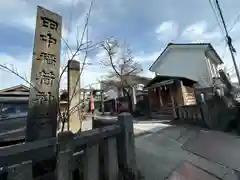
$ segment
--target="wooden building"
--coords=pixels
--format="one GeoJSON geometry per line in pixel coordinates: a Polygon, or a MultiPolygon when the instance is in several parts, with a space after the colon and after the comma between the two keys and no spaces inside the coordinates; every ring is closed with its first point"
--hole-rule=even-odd
{"type": "MultiPolygon", "coordinates": [[[[30,89],[26,86],[21,84],[15,86],[0,90],[0,106],[3,111],[4,108],[4,113],[9,114],[13,114],[26,113],[27,115],[28,109],[28,105],[30,89]]],[[[60,108],[63,112],[67,107],[67,101],[61,100],[60,103],[60,108]]]]}
{"type": "Polygon", "coordinates": [[[0,90],[0,106],[2,110],[4,109],[10,113],[12,114],[17,113],[27,113],[28,107],[29,89],[29,88],[23,85],[18,85],[12,87],[0,90]]]}
{"type": "Polygon", "coordinates": [[[149,99],[149,105],[150,113],[153,117],[155,113],[160,115],[161,117],[163,114],[166,119],[165,115],[172,118],[176,118],[176,108],[179,106],[188,105],[192,105],[196,104],[196,100],[195,95],[193,84],[197,83],[196,82],[192,80],[183,77],[165,76],[160,76],[158,75],[150,81],[145,87],[148,91],[149,99]]]}

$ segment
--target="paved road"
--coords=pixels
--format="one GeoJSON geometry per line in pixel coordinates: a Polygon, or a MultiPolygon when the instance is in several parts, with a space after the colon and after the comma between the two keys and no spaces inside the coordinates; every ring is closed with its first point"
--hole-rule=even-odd
{"type": "MultiPolygon", "coordinates": [[[[230,168],[225,165],[221,165],[210,160],[208,160],[183,149],[182,147],[185,143],[189,144],[189,142],[196,142],[199,136],[200,129],[191,127],[171,126],[147,135],[140,136],[135,139],[136,151],[138,166],[141,171],[147,180],[158,180],[165,179],[172,175],[170,179],[174,179],[173,176],[180,172],[187,174],[189,178],[183,178],[183,176],[178,177],[179,180],[183,179],[186,180],[197,180],[200,176],[203,179],[214,179],[233,180],[237,180],[237,173],[230,168]]],[[[231,152],[225,153],[225,157],[228,157],[231,152]]],[[[201,141],[201,145],[207,147],[205,143],[201,141]]]]}
{"type": "MultiPolygon", "coordinates": [[[[134,121],[134,131],[135,135],[141,134],[135,138],[135,142],[138,167],[147,180],[175,179],[194,180],[200,177],[205,180],[214,180],[218,179],[229,180],[235,180],[240,179],[236,176],[239,174],[235,171],[240,167],[240,157],[237,153],[240,148],[240,140],[235,136],[229,136],[223,133],[217,133],[213,131],[208,131],[207,133],[199,128],[188,126],[174,126],[158,121],[134,121]],[[233,159],[234,161],[229,160],[228,157],[233,159]],[[216,147],[215,151],[212,150],[216,147]],[[187,176],[191,178],[186,178],[187,176]]],[[[91,120],[83,122],[83,130],[91,129],[91,120]]]]}

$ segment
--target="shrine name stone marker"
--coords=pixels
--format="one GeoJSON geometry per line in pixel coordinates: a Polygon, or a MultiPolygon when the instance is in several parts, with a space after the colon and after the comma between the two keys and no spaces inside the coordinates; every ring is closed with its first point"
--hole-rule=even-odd
{"type": "Polygon", "coordinates": [[[57,103],[58,90],[58,86],[60,66],[60,57],[61,39],[62,17],[48,10],[38,6],[37,13],[35,33],[33,55],[32,61],[31,78],[31,84],[34,86],[30,88],[29,107],[27,122],[26,137],[26,141],[32,141],[56,136],[58,101],[57,103]]]}

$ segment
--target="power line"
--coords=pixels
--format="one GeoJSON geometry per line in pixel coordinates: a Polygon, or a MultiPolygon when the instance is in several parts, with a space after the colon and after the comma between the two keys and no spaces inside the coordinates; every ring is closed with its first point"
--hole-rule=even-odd
{"type": "MultiPolygon", "coordinates": [[[[230,29],[229,27],[228,33],[230,33],[233,29],[237,23],[240,19],[240,12],[236,17],[235,21],[234,22],[231,27],[230,29]]],[[[216,44],[218,45],[222,42],[221,41],[225,40],[225,36],[218,41],[220,42],[216,44]]],[[[228,47],[227,46],[227,42],[226,45],[224,48],[228,47]]],[[[223,34],[224,34],[224,33],[223,32],[223,34]]],[[[236,39],[236,38],[235,37],[235,39],[236,39]]],[[[224,53],[225,55],[225,52],[224,53]]]]}
{"type": "MultiPolygon", "coordinates": [[[[219,41],[218,45],[222,44],[221,43],[221,41],[225,40],[225,36],[224,33],[225,35],[223,28],[221,24],[221,18],[220,18],[218,13],[215,11],[217,10],[213,2],[211,1],[213,0],[209,0],[209,3],[216,19],[218,25],[220,29],[222,36],[223,36],[219,41]]],[[[224,51],[221,57],[223,58],[225,54],[227,45],[227,42],[224,47],[224,51]]]]}
{"type": "Polygon", "coordinates": [[[221,31],[223,36],[224,36],[224,32],[223,28],[221,24],[221,21],[217,13],[213,3],[212,0],[209,0],[209,3],[213,12],[216,19],[219,27],[221,31]]]}
{"type": "Polygon", "coordinates": [[[235,69],[239,84],[240,86],[240,77],[238,68],[236,62],[235,58],[234,53],[236,53],[236,51],[232,44],[232,40],[228,33],[225,21],[223,15],[222,11],[219,4],[218,0],[215,0],[215,4],[219,12],[220,17],[224,28],[226,40],[227,46],[228,44],[229,49],[233,62],[235,69]]]}
{"type": "Polygon", "coordinates": [[[218,2],[218,0],[215,0],[215,5],[217,9],[219,12],[220,17],[223,25],[224,32],[226,35],[227,37],[228,33],[225,21],[221,10],[220,6],[218,2]]]}

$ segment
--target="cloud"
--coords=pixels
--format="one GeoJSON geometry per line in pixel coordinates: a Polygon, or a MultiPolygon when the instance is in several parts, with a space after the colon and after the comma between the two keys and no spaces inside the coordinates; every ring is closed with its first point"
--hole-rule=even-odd
{"type": "Polygon", "coordinates": [[[178,25],[173,21],[167,21],[163,22],[157,27],[155,31],[158,37],[158,40],[165,41],[173,40],[177,37],[178,33],[178,25]]]}
{"type": "MultiPolygon", "coordinates": [[[[78,33],[80,40],[86,18],[86,15],[89,9],[90,2],[86,4],[86,1],[80,0],[62,0],[58,1],[54,0],[53,1],[40,3],[43,7],[46,7],[50,10],[59,14],[63,17],[63,22],[62,35],[63,39],[68,42],[69,46],[72,47],[76,46],[76,40],[78,33]],[[76,5],[80,3],[85,6],[83,10],[81,9],[81,13],[72,12],[75,4],[76,5]],[[59,11],[60,9],[59,5],[63,6],[68,10],[63,10],[59,11]]],[[[36,19],[37,3],[34,3],[34,0],[31,4],[29,0],[13,0],[9,1],[5,1],[0,3],[0,25],[11,27],[29,33],[30,37],[34,35],[36,19]]],[[[89,22],[88,30],[91,31],[91,26],[89,22]]],[[[18,33],[20,32],[15,32],[18,33]]]]}
{"type": "Polygon", "coordinates": [[[83,0],[57,0],[59,1],[55,1],[54,4],[57,3],[60,5],[67,6],[72,6],[70,7],[74,6],[79,5],[77,4],[82,3],[87,4],[87,1],[83,0]]]}
{"type": "Polygon", "coordinates": [[[143,51],[135,54],[137,55],[134,56],[136,60],[137,61],[140,63],[151,63],[155,61],[160,54],[161,50],[159,51],[158,51],[150,53],[146,53],[143,51]]]}
{"type": "Polygon", "coordinates": [[[213,31],[208,30],[208,25],[206,21],[199,21],[201,22],[197,22],[186,27],[186,28],[182,33],[182,37],[183,37],[191,41],[198,42],[205,42],[207,41],[212,42],[220,40],[223,36],[220,31],[219,28],[212,30],[213,31]]]}
{"type": "Polygon", "coordinates": [[[17,27],[23,30],[25,30],[29,32],[32,32],[34,28],[35,24],[35,18],[34,9],[27,2],[27,1],[16,0],[13,0],[9,1],[5,1],[0,3],[0,24],[9,26],[10,27],[17,27]]]}
{"type": "MultiPolygon", "coordinates": [[[[4,53],[0,53],[0,60],[1,64],[11,69],[18,73],[18,74],[29,82],[30,82],[31,68],[32,62],[32,58],[31,54],[25,55],[27,54],[20,54],[14,57],[4,53]]],[[[93,63],[93,65],[86,66],[83,71],[81,79],[81,86],[84,87],[89,87],[89,85],[96,84],[105,73],[104,69],[101,69],[98,63],[95,67],[93,63]]],[[[20,84],[24,84],[28,86],[30,85],[14,74],[9,71],[5,70],[2,68],[0,68],[0,89],[9,87],[20,84]]],[[[66,89],[67,85],[67,72],[65,72],[62,77],[61,79],[60,88],[62,89],[66,89]]],[[[60,68],[60,75],[61,73],[63,68],[60,68]]],[[[91,59],[87,59],[88,62],[92,61],[91,59]]]]}
{"type": "MultiPolygon", "coordinates": [[[[81,40],[82,33],[90,3],[82,0],[62,0],[58,1],[54,0],[49,2],[43,0],[40,5],[60,14],[61,15],[65,15],[63,18],[63,26],[62,37],[67,43],[70,47],[73,53],[76,51],[77,37],[81,40]],[[76,11],[74,6],[80,4],[85,6],[85,9],[78,8],[81,12],[76,11]],[[71,15],[70,11],[75,11],[72,12],[73,18],[68,17],[71,15]],[[61,10],[60,6],[64,6],[64,10],[61,10]]],[[[17,29],[13,33],[17,33],[20,38],[23,31],[28,33],[28,39],[21,39],[25,42],[28,41],[32,41],[34,35],[36,16],[37,3],[33,0],[34,1],[22,0],[12,0],[10,1],[5,1],[0,3],[0,25],[9,29],[17,29]]],[[[20,75],[25,76],[24,73],[30,79],[30,75],[32,58],[30,54],[32,54],[32,48],[22,48],[18,48],[14,47],[17,51],[13,54],[7,53],[9,52],[0,51],[0,60],[1,64],[6,64],[11,67],[12,63],[16,69],[16,66],[20,75]],[[20,57],[19,53],[20,54],[24,54],[24,57],[20,57]]],[[[26,84],[19,78],[11,73],[0,70],[0,78],[2,78],[5,83],[0,83],[0,88],[6,87],[17,84],[22,83],[26,84]],[[6,73],[12,75],[9,81],[1,77],[6,77],[6,73]]],[[[62,67],[68,62],[66,61],[72,57],[67,49],[67,48],[63,48],[62,51],[61,61],[62,67]]],[[[94,76],[86,76],[81,80],[87,83],[92,83],[93,79],[99,75],[94,76]],[[87,77],[90,80],[86,80],[87,77]]],[[[64,72],[61,83],[61,87],[66,87],[67,83],[66,84],[67,76],[64,72]]],[[[91,24],[91,16],[88,28],[89,34],[89,40],[91,40],[91,24]]],[[[82,55],[76,55],[75,60],[82,60],[82,55]]],[[[86,32],[83,40],[83,44],[86,40],[86,32]]],[[[8,46],[9,42],[5,42],[4,46],[8,46]]],[[[63,47],[66,46],[63,40],[62,42],[63,47]]],[[[22,42],[17,42],[20,47],[22,42]]],[[[92,43],[96,43],[93,40],[92,43]]],[[[88,68],[86,71],[90,70],[88,68]]]]}
{"type": "MultiPolygon", "coordinates": [[[[11,56],[8,54],[4,53],[0,53],[0,59],[1,65],[3,65],[12,70],[28,81],[30,82],[30,76],[31,62],[32,60],[31,55],[27,55],[19,54],[19,55],[15,57],[11,56]],[[22,60],[23,58],[24,60],[24,61],[22,60]]],[[[26,82],[19,77],[9,71],[2,68],[0,68],[0,88],[5,88],[16,85],[21,84],[26,84],[26,82]]]]}
{"type": "MultiPolygon", "coordinates": [[[[131,1],[125,0],[117,0],[113,1],[105,0],[95,1],[89,24],[89,39],[94,43],[107,38],[113,36],[122,41],[124,40],[131,45],[136,60],[142,63],[145,71],[143,75],[149,75],[148,68],[155,60],[169,41],[194,42],[211,42],[219,54],[230,68],[232,65],[230,56],[223,40],[221,31],[217,26],[216,20],[209,5],[208,1],[198,1],[186,0],[183,2],[172,0],[165,1],[161,0],[153,0],[149,2],[145,1],[139,2],[136,0],[131,1]]],[[[63,36],[70,46],[72,50],[76,49],[76,40],[77,34],[81,35],[90,1],[82,0],[20,0],[0,1],[0,24],[1,26],[0,33],[4,35],[3,39],[0,44],[0,63],[13,63],[23,75],[26,70],[30,72],[32,47],[32,42],[34,34],[36,10],[38,4],[50,10],[59,14],[63,17],[63,36]],[[14,41],[7,38],[14,36],[14,41]]],[[[229,28],[234,24],[235,18],[239,11],[240,2],[236,1],[223,1],[221,4],[227,24],[229,28]]],[[[90,84],[97,81],[107,70],[101,69],[99,65],[91,65],[85,69],[82,80],[82,84],[90,84]]],[[[240,48],[239,38],[240,23],[236,23],[230,33],[233,39],[233,43],[238,52],[240,48]]],[[[90,53],[87,61],[98,64],[102,57],[101,50],[90,53]]],[[[23,82],[20,79],[14,76],[8,81],[0,74],[0,81],[4,80],[3,87],[5,87],[23,82]]],[[[64,55],[67,51],[63,49],[61,58],[63,66],[70,57],[64,55]]],[[[63,82],[62,86],[66,86],[66,74],[64,74],[63,82]]],[[[75,58],[82,61],[81,56],[75,58]]],[[[240,56],[236,56],[237,61],[240,56]]]]}

